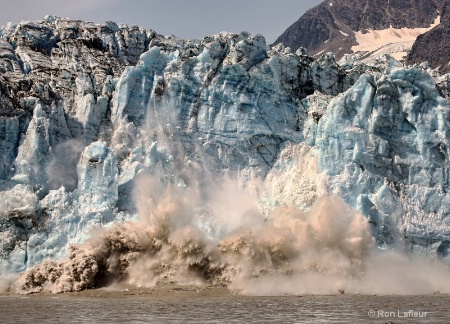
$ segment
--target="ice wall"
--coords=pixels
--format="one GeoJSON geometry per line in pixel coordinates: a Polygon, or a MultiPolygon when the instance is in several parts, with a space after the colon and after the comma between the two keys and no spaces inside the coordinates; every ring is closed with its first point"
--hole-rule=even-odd
{"type": "MultiPolygon", "coordinates": [[[[61,259],[66,255],[69,244],[83,242],[96,227],[137,218],[138,210],[133,192],[139,179],[148,175],[183,188],[198,187],[208,197],[207,177],[219,181],[224,176],[239,180],[258,202],[265,216],[282,203],[307,211],[321,194],[337,194],[367,217],[378,244],[430,252],[446,258],[449,209],[449,104],[439,94],[435,81],[423,67],[404,68],[386,57],[375,66],[338,66],[331,52],[316,59],[280,46],[269,48],[261,35],[223,33],[199,40],[184,40],[110,22],[99,24],[49,17],[42,21],[10,24],[0,32],[0,176],[1,202],[1,268],[19,271],[49,259],[61,259]],[[24,197],[24,206],[18,205],[12,197],[24,197]],[[206,179],[193,179],[192,175],[200,175],[206,179]]],[[[217,234],[221,228],[212,228],[207,219],[201,217],[203,228],[217,234]]],[[[222,204],[224,211],[232,207],[222,204]]]]}
{"type": "Polygon", "coordinates": [[[450,195],[448,194],[449,178],[449,103],[439,96],[434,79],[425,71],[417,67],[405,68],[399,66],[379,73],[364,74],[350,90],[331,100],[326,113],[319,123],[316,140],[319,153],[319,171],[325,171],[330,177],[330,192],[341,195],[350,204],[356,207],[370,219],[375,229],[375,234],[379,242],[394,243],[406,239],[413,242],[423,240],[433,243],[440,240],[445,240],[449,230],[448,224],[450,195]]]}

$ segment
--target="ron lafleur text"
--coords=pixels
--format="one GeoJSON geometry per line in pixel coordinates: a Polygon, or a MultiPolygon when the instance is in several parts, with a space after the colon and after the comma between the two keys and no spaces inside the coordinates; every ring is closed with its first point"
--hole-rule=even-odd
{"type": "Polygon", "coordinates": [[[385,318],[422,318],[427,317],[427,312],[410,310],[408,311],[399,311],[401,310],[393,311],[388,311],[378,310],[378,317],[385,318]]]}

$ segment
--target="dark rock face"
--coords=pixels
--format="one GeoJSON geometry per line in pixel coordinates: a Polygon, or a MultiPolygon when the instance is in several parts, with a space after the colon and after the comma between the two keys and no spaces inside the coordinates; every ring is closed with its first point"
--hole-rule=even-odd
{"type": "Polygon", "coordinates": [[[357,44],[353,32],[371,29],[376,30],[385,29],[390,27],[397,28],[422,28],[429,27],[435,20],[443,5],[443,0],[370,0],[360,1],[338,0],[328,0],[306,12],[299,20],[292,25],[276,40],[275,44],[281,43],[294,50],[300,47],[304,47],[313,55],[325,51],[333,51],[338,59],[344,54],[351,52],[351,47],[357,44]]]}
{"type": "MultiPolygon", "coordinates": [[[[341,22],[345,24],[355,31],[369,29],[385,29],[391,26],[394,28],[403,28],[401,27],[414,28],[427,27],[432,24],[437,16],[437,12],[442,6],[442,1],[406,0],[373,0],[357,1],[340,0],[336,1],[332,1],[333,5],[329,7],[331,13],[341,22]]],[[[329,0],[321,5],[328,4],[329,0]]]]}
{"type": "Polygon", "coordinates": [[[450,58],[450,3],[446,3],[442,11],[441,24],[437,26],[428,32],[423,34],[418,37],[407,57],[408,64],[421,63],[427,60],[432,68],[438,68],[441,72],[446,73],[450,72],[450,64],[449,66],[450,58]]]}

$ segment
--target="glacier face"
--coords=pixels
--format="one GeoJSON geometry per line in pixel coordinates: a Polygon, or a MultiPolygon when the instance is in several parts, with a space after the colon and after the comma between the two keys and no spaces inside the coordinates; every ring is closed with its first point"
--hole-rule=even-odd
{"type": "Polygon", "coordinates": [[[332,179],[330,190],[344,197],[346,201],[368,216],[376,228],[376,236],[379,242],[393,243],[403,236],[411,240],[427,240],[431,242],[446,239],[448,232],[449,197],[448,193],[449,173],[448,147],[449,133],[449,113],[447,101],[439,96],[433,78],[422,69],[397,67],[383,74],[364,74],[349,91],[332,99],[317,132],[316,144],[319,149],[319,170],[325,170],[332,179]]]}
{"type": "MultiPolygon", "coordinates": [[[[66,255],[68,244],[83,242],[97,227],[135,218],[137,208],[133,198],[133,190],[142,175],[151,174],[164,183],[174,183],[181,188],[191,186],[189,173],[205,174],[213,179],[225,174],[238,178],[249,188],[253,182],[264,183],[256,189],[262,208],[267,211],[280,204],[288,204],[307,210],[321,194],[337,194],[368,218],[378,244],[447,255],[450,211],[449,176],[449,104],[440,94],[434,78],[422,67],[404,68],[386,56],[374,66],[355,65],[339,66],[330,52],[317,60],[282,46],[268,48],[262,35],[224,33],[199,40],[184,40],[110,22],[99,24],[49,17],[42,21],[11,24],[0,31],[0,180],[0,202],[1,268],[20,272],[46,259],[60,259],[66,255]]],[[[202,225],[211,229],[206,219],[202,225]]]]}

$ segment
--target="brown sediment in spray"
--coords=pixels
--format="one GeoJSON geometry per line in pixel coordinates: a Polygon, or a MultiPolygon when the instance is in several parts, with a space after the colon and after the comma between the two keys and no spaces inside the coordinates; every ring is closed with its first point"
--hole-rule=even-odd
{"type": "MultiPolygon", "coordinates": [[[[258,210],[244,209],[242,215],[229,215],[228,232],[218,237],[209,237],[196,221],[196,213],[199,209],[199,198],[189,190],[169,186],[161,191],[160,187],[154,193],[155,199],[148,197],[140,206],[140,220],[118,223],[106,229],[98,229],[96,234],[82,245],[71,247],[68,259],[59,263],[47,261],[23,273],[14,285],[17,292],[29,292],[48,291],[52,292],[77,291],[100,286],[116,281],[125,281],[136,285],[149,287],[164,282],[183,284],[219,284],[230,285],[237,291],[246,286],[246,280],[274,274],[288,278],[306,271],[315,271],[326,274],[359,272],[363,267],[364,261],[372,247],[373,242],[366,219],[350,208],[336,195],[320,198],[308,214],[286,206],[275,209],[266,220],[258,210]]],[[[216,225],[227,226],[222,214],[216,225]]],[[[148,180],[144,190],[149,191],[154,180],[148,180]]]]}

